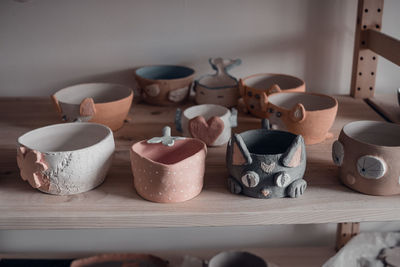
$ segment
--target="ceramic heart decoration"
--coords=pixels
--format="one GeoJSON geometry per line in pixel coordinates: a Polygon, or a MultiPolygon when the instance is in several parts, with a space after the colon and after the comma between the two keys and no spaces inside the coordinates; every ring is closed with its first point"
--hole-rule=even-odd
{"type": "Polygon", "coordinates": [[[197,138],[203,141],[208,145],[210,145],[220,136],[224,129],[224,123],[219,117],[215,116],[212,117],[206,121],[206,119],[202,116],[197,116],[189,121],[189,130],[191,134],[194,138],[197,138]]]}

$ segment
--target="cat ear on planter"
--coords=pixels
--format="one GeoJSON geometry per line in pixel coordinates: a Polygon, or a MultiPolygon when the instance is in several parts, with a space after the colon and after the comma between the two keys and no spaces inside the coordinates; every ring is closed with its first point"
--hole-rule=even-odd
{"type": "Polygon", "coordinates": [[[274,84],[270,87],[270,88],[266,90],[267,94],[267,95],[271,95],[271,94],[280,92],[282,91],[280,87],[278,86],[280,85],[274,84]]]}
{"type": "Polygon", "coordinates": [[[301,160],[303,152],[303,148],[302,144],[304,143],[303,137],[299,134],[294,140],[286,152],[282,155],[281,160],[282,164],[286,167],[290,167],[291,168],[299,166],[301,162],[301,160]]]}
{"type": "Polygon", "coordinates": [[[235,134],[232,138],[232,165],[245,165],[250,164],[252,163],[252,159],[250,154],[242,138],[239,134],[235,134]]]}
{"type": "Polygon", "coordinates": [[[268,108],[268,97],[266,93],[265,92],[261,94],[260,98],[259,102],[260,101],[261,110],[264,112],[266,112],[268,108]]]}
{"type": "Polygon", "coordinates": [[[91,98],[86,98],[81,102],[80,107],[80,115],[83,116],[94,116],[96,112],[95,104],[93,99],[91,98]]]}
{"type": "Polygon", "coordinates": [[[291,110],[289,113],[290,118],[294,121],[297,122],[303,122],[306,117],[306,111],[304,107],[301,103],[297,103],[291,110]]]}

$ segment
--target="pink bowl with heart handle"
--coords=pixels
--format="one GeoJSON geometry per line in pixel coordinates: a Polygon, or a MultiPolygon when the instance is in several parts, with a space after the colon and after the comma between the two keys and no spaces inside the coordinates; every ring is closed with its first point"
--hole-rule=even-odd
{"type": "Polygon", "coordinates": [[[136,190],[139,195],[148,200],[161,203],[182,202],[196,197],[202,191],[205,166],[205,161],[207,150],[205,143],[198,139],[191,138],[173,137],[169,136],[170,132],[169,126],[169,134],[162,137],[157,137],[135,143],[131,148],[130,152],[132,172],[134,177],[134,185],[136,190]]]}
{"type": "Polygon", "coordinates": [[[196,138],[201,140],[207,144],[207,146],[218,146],[226,144],[229,140],[231,136],[231,129],[237,126],[237,111],[234,107],[230,110],[223,106],[212,104],[204,104],[200,105],[196,105],[188,108],[181,113],[180,109],[177,110],[176,119],[175,123],[177,130],[181,132],[184,136],[196,138]]]}

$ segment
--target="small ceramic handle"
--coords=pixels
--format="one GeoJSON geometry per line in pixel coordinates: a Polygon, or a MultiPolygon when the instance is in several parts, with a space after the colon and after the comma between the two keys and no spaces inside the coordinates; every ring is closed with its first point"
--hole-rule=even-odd
{"type": "Polygon", "coordinates": [[[55,95],[51,95],[51,99],[57,111],[57,112],[61,114],[62,112],[62,110],[59,104],[58,100],[55,95]]]}
{"type": "Polygon", "coordinates": [[[228,71],[233,68],[233,67],[241,64],[241,60],[239,59],[233,59],[223,60],[225,59],[218,57],[220,58],[210,58],[209,61],[210,64],[213,69],[217,71],[217,75],[225,75],[229,76],[228,71]]]}
{"type": "Polygon", "coordinates": [[[230,127],[233,128],[237,127],[238,124],[237,121],[238,112],[237,109],[233,108],[231,110],[230,125],[230,127]]]}
{"type": "Polygon", "coordinates": [[[182,133],[183,132],[181,119],[182,115],[182,110],[179,108],[177,108],[175,115],[175,124],[176,130],[182,133]]]}
{"type": "Polygon", "coordinates": [[[171,136],[171,128],[168,126],[167,126],[163,128],[162,133],[163,131],[163,136],[159,137],[154,137],[148,140],[147,139],[147,143],[152,144],[156,144],[160,143],[166,146],[172,146],[174,145],[176,140],[182,140],[186,138],[182,137],[171,136]]]}
{"type": "Polygon", "coordinates": [[[263,129],[270,130],[270,123],[268,119],[264,118],[261,120],[261,128],[263,129]]]}

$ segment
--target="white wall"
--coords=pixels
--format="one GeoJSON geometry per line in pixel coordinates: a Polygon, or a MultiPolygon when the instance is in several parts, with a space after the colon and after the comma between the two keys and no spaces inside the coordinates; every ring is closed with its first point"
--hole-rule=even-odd
{"type": "MultiPolygon", "coordinates": [[[[305,79],[310,90],[331,93],[349,93],[356,9],[356,0],[150,0],[33,0],[23,4],[8,0],[1,0],[0,5],[0,96],[45,96],[67,85],[91,81],[109,81],[133,85],[132,68],[146,64],[181,64],[193,67],[201,74],[211,71],[206,59],[216,56],[241,58],[244,63],[233,72],[238,77],[260,72],[281,72],[297,75],[305,79]]],[[[164,229],[24,231],[0,231],[0,252],[42,251],[105,251],[182,248],[311,245],[332,245],[335,237],[335,224],[322,225],[302,225],[286,226],[164,229]]],[[[390,91],[400,86],[400,68],[381,58],[378,66],[377,87],[379,91],[390,91]]],[[[400,38],[400,24],[398,19],[400,0],[385,0],[383,31],[400,38]]],[[[365,230],[399,229],[399,223],[362,224],[365,230]]]]}
{"type": "MultiPolygon", "coordinates": [[[[239,77],[260,72],[280,72],[297,75],[305,79],[309,90],[333,94],[349,92],[356,9],[356,0],[217,0],[168,0],[110,0],[31,0],[25,4],[9,0],[1,0],[0,8],[0,96],[47,95],[67,85],[90,81],[111,81],[133,85],[132,68],[146,64],[184,64],[195,68],[200,75],[210,71],[207,59],[214,56],[241,58],[244,63],[233,72],[239,77]]],[[[399,67],[382,59],[379,63],[377,79],[377,88],[382,91],[394,90],[400,83],[399,67]]],[[[383,31],[400,37],[400,27],[397,15],[400,9],[400,1],[385,0],[383,31]]]]}

